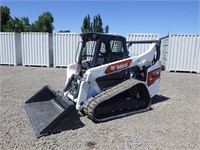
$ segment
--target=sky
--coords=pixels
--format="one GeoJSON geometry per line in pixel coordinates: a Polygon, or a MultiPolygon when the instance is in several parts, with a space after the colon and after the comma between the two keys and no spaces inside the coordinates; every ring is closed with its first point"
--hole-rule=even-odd
{"type": "Polygon", "coordinates": [[[94,15],[100,14],[103,21],[103,26],[109,25],[109,32],[116,33],[120,35],[125,36],[129,33],[148,33],[159,34],[160,36],[164,36],[168,34],[200,34],[200,0],[139,0],[95,0],[81,0],[41,0],[1,0],[0,5],[10,7],[11,17],[28,17],[31,23],[37,20],[39,15],[46,11],[50,11],[54,18],[53,24],[55,28],[53,32],[57,32],[61,30],[69,30],[72,32],[81,32],[81,28],[83,21],[84,17],[89,14],[92,19],[94,15]]]}

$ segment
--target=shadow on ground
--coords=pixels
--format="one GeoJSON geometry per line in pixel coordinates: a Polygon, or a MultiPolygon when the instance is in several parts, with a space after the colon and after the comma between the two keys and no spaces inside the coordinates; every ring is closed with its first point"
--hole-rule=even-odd
{"type": "Polygon", "coordinates": [[[152,99],[152,105],[158,103],[165,101],[170,99],[171,98],[160,95],[155,95],[152,99]]]}

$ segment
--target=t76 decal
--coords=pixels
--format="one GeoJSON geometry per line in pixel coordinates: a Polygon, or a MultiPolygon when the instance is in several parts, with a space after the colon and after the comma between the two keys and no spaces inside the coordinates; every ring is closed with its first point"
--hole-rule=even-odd
{"type": "Polygon", "coordinates": [[[128,68],[132,61],[130,58],[129,60],[127,60],[113,64],[108,66],[105,72],[105,74],[107,74],[118,71],[128,68]]]}

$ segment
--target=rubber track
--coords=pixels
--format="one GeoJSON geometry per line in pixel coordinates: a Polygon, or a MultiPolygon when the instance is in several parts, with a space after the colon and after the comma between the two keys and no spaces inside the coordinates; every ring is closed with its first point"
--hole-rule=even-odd
{"type": "Polygon", "coordinates": [[[144,109],[136,111],[123,114],[117,115],[102,119],[97,119],[93,116],[93,112],[98,105],[103,102],[113,97],[118,94],[131,88],[137,84],[142,83],[144,84],[145,83],[134,79],[129,79],[107,90],[100,93],[94,97],[89,98],[86,102],[84,106],[84,111],[85,113],[89,118],[95,122],[102,122],[118,118],[122,117],[136,113],[142,112],[148,110],[150,108],[151,102],[149,105],[146,109],[144,109]]]}

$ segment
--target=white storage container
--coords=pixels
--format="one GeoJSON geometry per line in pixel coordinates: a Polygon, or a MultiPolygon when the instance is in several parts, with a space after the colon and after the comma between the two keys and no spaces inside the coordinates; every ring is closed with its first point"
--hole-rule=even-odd
{"type": "Polygon", "coordinates": [[[32,32],[34,33],[21,33],[22,54],[22,62],[24,66],[44,66],[49,67],[53,65],[53,46],[52,35],[48,33],[36,33],[32,32]]]}
{"type": "Polygon", "coordinates": [[[0,64],[9,65],[20,65],[22,64],[21,49],[21,38],[19,33],[7,32],[0,32],[0,64]]]}
{"type": "Polygon", "coordinates": [[[75,57],[78,45],[78,42],[81,41],[81,37],[80,39],[79,33],[54,33],[53,36],[53,51],[54,67],[66,67],[70,64],[75,62],[75,57]]]}
{"type": "Polygon", "coordinates": [[[166,71],[180,71],[193,72],[200,73],[200,34],[190,34],[192,35],[184,34],[172,34],[170,35],[169,36],[169,42],[167,56],[166,67],[165,65],[166,71]]]}
{"type": "MultiPolygon", "coordinates": [[[[157,34],[146,34],[138,33],[140,34],[136,33],[132,34],[133,33],[129,34],[131,33],[127,34],[127,41],[144,41],[155,40],[159,40],[159,35],[157,34]]],[[[131,54],[138,55],[143,53],[149,48],[150,44],[134,44],[129,48],[130,56],[131,54]]]]}

